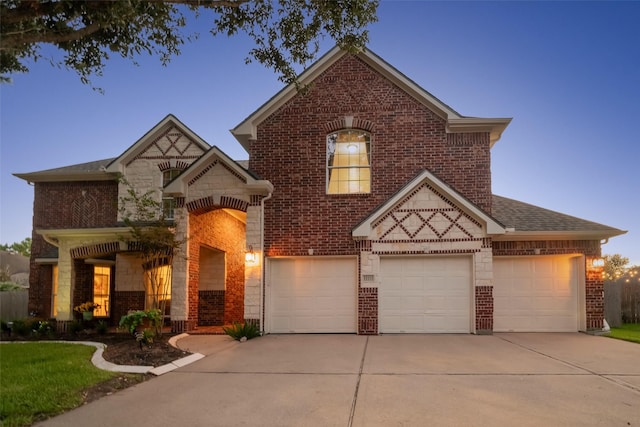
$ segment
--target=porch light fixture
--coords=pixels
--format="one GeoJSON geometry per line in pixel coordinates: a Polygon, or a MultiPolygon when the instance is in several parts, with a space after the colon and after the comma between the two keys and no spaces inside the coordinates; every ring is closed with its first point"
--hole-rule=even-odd
{"type": "Polygon", "coordinates": [[[245,256],[245,260],[246,264],[251,265],[256,263],[256,255],[253,250],[252,246],[249,246],[249,249],[246,251],[245,256]]]}
{"type": "Polygon", "coordinates": [[[592,267],[595,268],[603,268],[605,264],[605,262],[603,258],[593,258],[592,261],[592,267]]]}

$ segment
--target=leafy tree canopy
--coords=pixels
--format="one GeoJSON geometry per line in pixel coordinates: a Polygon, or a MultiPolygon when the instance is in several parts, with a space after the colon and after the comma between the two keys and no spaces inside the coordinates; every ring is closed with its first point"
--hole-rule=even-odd
{"type": "Polygon", "coordinates": [[[379,0],[211,0],[155,1],[122,0],[106,1],[45,0],[40,1],[0,0],[0,80],[9,81],[9,74],[28,71],[28,63],[43,58],[41,46],[48,43],[55,46],[61,51],[62,59],[49,59],[55,66],[63,66],[76,72],[83,83],[89,83],[92,75],[101,76],[106,61],[114,54],[133,61],[142,54],[157,55],[164,66],[175,55],[180,54],[180,46],[193,36],[182,32],[187,24],[187,11],[209,10],[214,11],[210,29],[211,34],[232,36],[242,32],[251,37],[256,45],[248,53],[247,62],[255,60],[275,70],[286,84],[295,81],[294,65],[306,65],[317,55],[321,38],[330,37],[340,46],[349,50],[364,48],[368,38],[367,25],[377,20],[376,13],[379,0]]]}
{"type": "Polygon", "coordinates": [[[30,258],[31,250],[31,242],[32,242],[31,238],[26,238],[21,242],[15,242],[10,245],[8,244],[0,244],[0,250],[2,250],[10,253],[19,254],[30,258]]]}
{"type": "Polygon", "coordinates": [[[612,255],[606,255],[603,257],[605,262],[604,271],[604,276],[605,280],[614,280],[620,277],[625,273],[627,264],[629,263],[629,258],[623,256],[619,254],[614,254],[612,255]]]}

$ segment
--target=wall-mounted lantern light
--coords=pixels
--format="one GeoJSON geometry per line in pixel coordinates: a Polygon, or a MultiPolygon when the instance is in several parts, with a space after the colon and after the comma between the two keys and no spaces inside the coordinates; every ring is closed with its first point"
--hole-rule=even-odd
{"type": "Polygon", "coordinates": [[[249,247],[245,254],[245,261],[247,265],[252,265],[256,263],[257,259],[255,252],[253,250],[252,246],[249,246],[249,247]]]}
{"type": "Polygon", "coordinates": [[[603,268],[605,264],[605,262],[603,258],[593,258],[591,263],[593,268],[603,268]]]}

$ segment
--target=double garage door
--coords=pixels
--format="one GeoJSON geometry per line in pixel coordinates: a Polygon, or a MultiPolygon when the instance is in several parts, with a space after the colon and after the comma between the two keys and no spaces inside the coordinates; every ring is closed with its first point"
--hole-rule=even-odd
{"type": "MultiPolygon", "coordinates": [[[[471,329],[471,268],[471,256],[433,257],[405,257],[381,257],[379,299],[379,333],[469,333],[471,329]]],[[[277,258],[269,260],[269,307],[270,331],[276,333],[355,333],[357,314],[357,260],[353,258],[319,258],[277,258]]]]}

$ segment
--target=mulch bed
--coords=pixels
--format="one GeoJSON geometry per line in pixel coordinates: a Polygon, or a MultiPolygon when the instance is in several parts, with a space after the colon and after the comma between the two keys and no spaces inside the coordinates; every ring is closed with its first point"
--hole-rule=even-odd
{"type": "MultiPolygon", "coordinates": [[[[50,336],[45,339],[52,340],[85,341],[101,342],[107,345],[103,353],[103,358],[112,363],[120,365],[138,365],[158,367],[189,355],[190,353],[171,346],[168,342],[172,335],[164,334],[160,337],[156,337],[152,345],[140,345],[130,333],[115,333],[99,334],[92,331],[86,331],[76,335],[68,335],[50,336]]],[[[126,374],[122,373],[109,380],[91,387],[83,392],[84,403],[88,403],[101,397],[112,394],[117,391],[145,381],[156,376],[149,374],[126,374]]],[[[36,338],[10,337],[3,333],[2,340],[32,341],[36,338]]]]}

